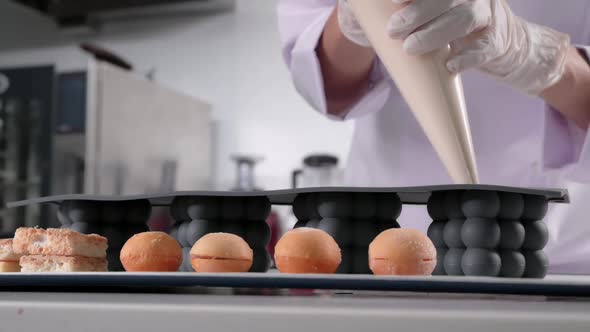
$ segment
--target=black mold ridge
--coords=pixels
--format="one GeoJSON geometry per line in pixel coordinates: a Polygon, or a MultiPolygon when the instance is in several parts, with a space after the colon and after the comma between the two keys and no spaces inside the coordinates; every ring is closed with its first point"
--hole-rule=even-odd
{"type": "MultiPolygon", "coordinates": [[[[234,234],[243,238],[253,250],[254,255],[253,264],[249,272],[266,272],[271,264],[271,259],[265,247],[269,242],[271,234],[266,219],[270,213],[271,205],[267,197],[261,196],[242,197],[238,196],[181,196],[175,198],[170,206],[170,214],[177,222],[171,233],[185,249],[190,249],[202,237],[207,234],[217,232],[224,232],[234,234]]],[[[181,271],[191,271],[190,263],[181,265],[181,271]]]]}
{"type": "Polygon", "coordinates": [[[434,273],[440,275],[458,275],[521,278],[541,278],[546,275],[548,262],[543,250],[548,240],[548,229],[541,219],[546,215],[548,202],[544,196],[526,195],[516,193],[475,190],[455,190],[444,192],[433,192],[427,204],[428,213],[433,220],[428,231],[428,235],[437,248],[438,263],[434,273]]]}
{"type": "MultiPolygon", "coordinates": [[[[252,271],[266,271],[270,263],[270,258],[264,247],[269,243],[270,231],[265,221],[270,211],[271,204],[291,204],[298,221],[295,227],[310,227],[323,229],[334,237],[342,249],[343,263],[338,273],[369,273],[366,261],[367,247],[375,236],[385,229],[400,227],[396,220],[401,213],[402,203],[425,204],[432,221],[427,233],[436,246],[438,264],[433,274],[471,275],[540,278],[546,274],[547,258],[543,251],[548,239],[548,230],[542,220],[546,214],[549,201],[568,201],[567,192],[559,191],[476,185],[454,185],[450,186],[395,188],[318,188],[250,193],[186,192],[168,195],[150,195],[126,197],[100,197],[85,195],[63,195],[7,204],[12,207],[36,203],[59,203],[58,219],[64,228],[70,228],[86,233],[97,233],[109,237],[109,255],[112,259],[111,270],[120,270],[120,263],[115,259],[124,242],[132,235],[147,230],[146,223],[150,215],[152,205],[169,205],[170,214],[176,222],[170,232],[188,252],[193,244],[205,234],[222,231],[236,234],[244,238],[254,251],[255,259],[252,271]]],[[[181,271],[191,271],[190,263],[184,262],[181,271]]]]}
{"type": "Polygon", "coordinates": [[[108,248],[107,255],[110,271],[122,271],[123,267],[119,260],[119,256],[120,250],[126,241],[135,234],[148,231],[147,222],[150,216],[151,210],[151,203],[147,200],[136,200],[113,202],[93,201],[87,200],[77,201],[74,200],[70,201],[63,201],[58,208],[58,219],[62,225],[61,227],[71,229],[86,234],[98,234],[104,236],[108,239],[108,248]]]}
{"type": "Polygon", "coordinates": [[[294,227],[309,227],[323,230],[332,236],[341,248],[342,258],[342,264],[336,273],[351,273],[362,274],[371,273],[368,264],[368,246],[379,233],[387,229],[400,227],[396,220],[401,212],[402,204],[397,194],[393,193],[367,193],[337,192],[324,192],[315,194],[299,194],[293,201],[293,211],[298,220],[294,227]]]}

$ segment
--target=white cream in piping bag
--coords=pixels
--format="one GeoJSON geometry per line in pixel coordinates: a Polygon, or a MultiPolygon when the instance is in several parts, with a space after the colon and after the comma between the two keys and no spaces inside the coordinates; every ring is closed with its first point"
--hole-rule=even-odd
{"type": "Polygon", "coordinates": [[[390,39],[386,28],[388,21],[392,14],[401,7],[390,0],[348,0],[356,17],[375,50],[430,141],[454,182],[458,184],[477,184],[479,180],[461,80],[459,76],[449,72],[445,64],[450,52],[449,47],[421,56],[410,56],[403,49],[403,41],[390,39]]]}

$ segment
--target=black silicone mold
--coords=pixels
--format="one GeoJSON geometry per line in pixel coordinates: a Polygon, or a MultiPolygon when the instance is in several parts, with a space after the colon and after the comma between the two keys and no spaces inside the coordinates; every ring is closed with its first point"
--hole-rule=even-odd
{"type": "Polygon", "coordinates": [[[100,234],[108,239],[108,247],[107,256],[110,271],[122,271],[123,267],[119,260],[119,256],[120,250],[126,241],[135,234],[148,231],[147,222],[150,216],[152,206],[149,200],[145,199],[136,199],[138,200],[117,201],[111,202],[87,200],[65,200],[60,203],[58,210],[58,219],[62,224],[62,228],[68,228],[86,234],[100,234]]]}
{"type": "Polygon", "coordinates": [[[79,195],[66,195],[41,198],[7,204],[12,207],[36,203],[59,204],[58,217],[63,226],[87,233],[99,233],[109,238],[109,257],[112,270],[121,270],[118,253],[123,243],[133,234],[147,230],[146,225],[152,206],[169,206],[171,216],[176,222],[170,232],[183,247],[184,259],[180,271],[192,271],[188,254],[193,244],[206,234],[214,232],[229,232],[243,237],[254,251],[254,262],[251,271],[264,272],[270,267],[271,259],[265,248],[270,238],[270,230],[265,221],[270,212],[271,204],[291,205],[298,220],[295,227],[309,227],[322,229],[333,236],[342,250],[342,262],[338,273],[370,273],[367,260],[368,244],[383,230],[400,227],[397,220],[404,204],[425,204],[432,221],[427,233],[437,249],[437,264],[434,275],[456,275],[540,278],[546,274],[548,262],[543,250],[550,235],[543,220],[550,202],[569,202],[566,190],[535,189],[480,185],[447,185],[443,186],[393,188],[317,188],[254,192],[210,192],[204,191],[118,197],[79,195]]]}
{"type": "Polygon", "coordinates": [[[548,200],[544,195],[500,191],[471,189],[434,192],[427,203],[429,214],[433,220],[428,231],[428,235],[437,248],[438,261],[435,274],[442,275],[458,275],[521,278],[541,278],[546,275],[548,262],[543,250],[548,240],[547,226],[542,220],[545,216],[548,206],[548,200]]]}
{"type": "Polygon", "coordinates": [[[296,196],[293,202],[293,211],[298,220],[296,227],[307,227],[321,229],[333,237],[341,249],[342,261],[338,273],[354,273],[359,274],[370,273],[368,265],[368,246],[381,231],[391,228],[399,228],[397,221],[402,209],[402,202],[396,193],[339,192],[338,192],[323,192],[319,193],[303,193],[296,196]]]}
{"type": "MultiPolygon", "coordinates": [[[[170,213],[176,223],[171,233],[185,250],[189,249],[204,235],[216,232],[224,232],[234,234],[243,238],[253,250],[253,262],[250,272],[266,272],[270,266],[272,259],[264,247],[269,243],[271,234],[270,229],[265,220],[270,213],[271,203],[266,196],[179,196],[174,198],[170,205],[170,213]]],[[[192,271],[189,258],[185,257],[180,271],[192,271]]]]}
{"type": "Polygon", "coordinates": [[[121,201],[110,202],[86,200],[65,200],[60,203],[59,209],[60,215],[59,219],[62,224],[82,223],[95,225],[110,224],[120,224],[143,225],[147,222],[151,212],[151,204],[149,200],[145,199],[121,201]]]}

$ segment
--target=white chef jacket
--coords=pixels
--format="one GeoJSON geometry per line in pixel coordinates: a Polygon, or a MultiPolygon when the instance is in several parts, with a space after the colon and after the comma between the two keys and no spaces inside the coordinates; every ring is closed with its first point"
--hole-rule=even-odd
{"type": "MultiPolygon", "coordinates": [[[[545,219],[550,232],[550,240],[545,250],[550,258],[550,272],[590,274],[590,135],[544,104],[542,100],[519,93],[480,72],[473,70],[462,74],[466,100],[481,183],[526,187],[549,187],[568,188],[571,198],[571,204],[552,204],[545,219]]],[[[316,110],[337,121],[355,120],[355,130],[351,144],[345,175],[347,185],[381,187],[431,185],[452,183],[451,179],[408,107],[380,62],[376,62],[369,84],[369,91],[340,118],[327,115],[322,73],[316,53],[316,47],[326,22],[336,4],[336,0],[280,0],[278,6],[279,24],[284,57],[291,72],[295,88],[316,110]]],[[[510,0],[510,4],[515,13],[530,21],[550,27],[570,35],[575,44],[590,45],[590,0],[510,0]]],[[[405,206],[399,221],[402,226],[426,231],[430,220],[424,207],[405,206]]]]}

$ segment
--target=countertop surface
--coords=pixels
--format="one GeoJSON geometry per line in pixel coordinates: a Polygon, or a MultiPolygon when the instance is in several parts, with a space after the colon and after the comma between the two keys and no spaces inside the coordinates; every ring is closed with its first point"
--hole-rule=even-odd
{"type": "MultiPolygon", "coordinates": [[[[12,331],[32,331],[41,328],[44,332],[57,331],[218,331],[356,331],[460,331],[465,330],[481,332],[494,331],[560,331],[590,331],[590,298],[510,295],[462,294],[367,291],[332,291],[245,289],[190,287],[186,288],[154,289],[140,288],[135,289],[97,288],[87,291],[61,289],[65,292],[48,289],[32,292],[7,290],[0,293],[0,318],[3,327],[12,331]]],[[[563,278],[552,276],[549,280],[563,278]]],[[[578,277],[590,281],[590,277],[578,277]]]]}

